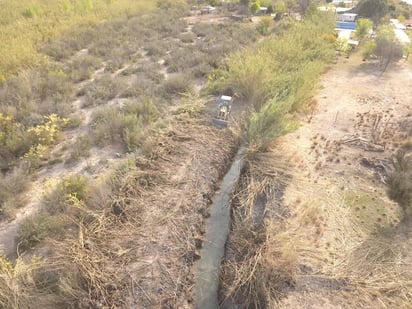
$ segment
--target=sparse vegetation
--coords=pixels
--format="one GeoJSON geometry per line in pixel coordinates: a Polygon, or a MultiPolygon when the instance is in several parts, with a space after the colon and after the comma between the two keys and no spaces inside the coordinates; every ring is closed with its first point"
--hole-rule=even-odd
{"type": "MultiPolygon", "coordinates": [[[[298,127],[301,113],[311,112],[310,122],[318,105],[325,107],[324,99],[310,100],[317,87],[317,80],[334,56],[333,19],[310,6],[302,23],[288,17],[274,24],[268,17],[258,24],[234,22],[203,22],[192,25],[182,18],[187,12],[185,1],[144,1],[127,4],[123,1],[82,1],[62,3],[65,25],[79,25],[76,30],[42,25],[54,11],[46,12],[43,5],[28,5],[19,13],[24,20],[38,23],[38,30],[55,29],[56,33],[44,32],[33,59],[40,54],[47,60],[15,75],[8,72],[5,78],[0,77],[0,160],[4,178],[0,179],[0,218],[12,217],[16,207],[25,203],[21,194],[35,177],[36,168],[40,168],[35,185],[50,185],[38,201],[42,210],[22,221],[17,237],[19,258],[12,262],[0,257],[0,307],[29,309],[35,306],[43,308],[151,307],[184,308],[193,306],[193,266],[199,255],[212,196],[240,140],[247,140],[249,149],[233,202],[231,229],[221,280],[221,300],[231,305],[252,308],[273,308],[279,306],[286,295],[303,294],[305,298],[320,285],[326,305],[337,293],[352,307],[365,307],[369,304],[402,307],[397,302],[410,300],[410,280],[406,252],[387,239],[374,236],[386,233],[394,237],[399,208],[377,193],[365,194],[363,188],[347,189],[359,174],[350,175],[350,165],[358,167],[349,155],[340,156],[341,143],[332,150],[324,145],[337,145],[328,137],[319,137],[306,145],[305,133],[294,137],[300,144],[283,157],[282,141],[272,139],[298,127]],[[244,123],[230,122],[229,129],[219,130],[209,124],[209,99],[202,94],[237,94],[232,115],[244,123]],[[158,10],[134,16],[137,7],[150,9],[157,4],[158,10]],[[209,77],[208,88],[198,93],[204,77],[209,77]],[[352,293],[362,293],[360,303],[351,302],[352,293]],[[328,175],[328,164],[333,165],[332,176],[328,175]],[[291,189],[293,199],[285,193],[291,189]],[[121,162],[115,169],[112,162],[121,162]]],[[[404,186],[404,172],[395,172],[388,181],[391,197],[405,204],[411,188],[404,186]]],[[[309,0],[276,2],[283,12],[307,7],[309,0]]],[[[382,172],[385,167],[371,164],[369,174],[382,172]]],[[[407,151],[409,143],[399,139],[398,143],[407,151]]],[[[263,6],[271,5],[270,1],[257,1],[263,6]]],[[[336,113],[334,127],[342,119],[336,113]]],[[[288,307],[297,307],[292,300],[288,307]]]]}
{"type": "Polygon", "coordinates": [[[395,201],[400,205],[403,210],[404,214],[404,222],[410,222],[412,218],[412,165],[410,157],[406,156],[405,151],[399,150],[396,154],[394,161],[394,166],[395,170],[389,177],[387,181],[388,187],[388,193],[389,197],[395,201]]]}
{"type": "Polygon", "coordinates": [[[119,144],[123,146],[126,151],[131,152],[141,146],[148,132],[149,124],[153,123],[159,115],[156,107],[150,99],[146,99],[141,101],[142,102],[137,101],[126,103],[122,108],[110,107],[103,107],[95,111],[92,118],[92,130],[91,135],[94,142],[101,147],[109,144],[119,144]]]}

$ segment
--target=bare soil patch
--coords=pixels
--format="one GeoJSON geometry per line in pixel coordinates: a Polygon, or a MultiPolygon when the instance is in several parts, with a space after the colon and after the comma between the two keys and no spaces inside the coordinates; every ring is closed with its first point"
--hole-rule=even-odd
{"type": "Polygon", "coordinates": [[[398,225],[401,219],[401,209],[386,196],[385,178],[392,168],[391,158],[395,151],[411,138],[412,113],[409,99],[412,94],[411,82],[412,70],[406,63],[400,63],[383,74],[372,66],[363,64],[356,57],[347,62],[336,65],[323,76],[319,92],[315,99],[316,106],[311,116],[305,116],[299,129],[278,139],[273,146],[278,154],[293,166],[288,172],[292,178],[283,195],[284,203],[291,211],[291,216],[286,220],[289,242],[293,242],[298,258],[292,287],[284,292],[285,298],[277,305],[282,308],[351,308],[355,307],[370,308],[383,308],[394,306],[408,307],[410,303],[410,281],[412,274],[408,266],[411,258],[410,229],[398,225]]]}

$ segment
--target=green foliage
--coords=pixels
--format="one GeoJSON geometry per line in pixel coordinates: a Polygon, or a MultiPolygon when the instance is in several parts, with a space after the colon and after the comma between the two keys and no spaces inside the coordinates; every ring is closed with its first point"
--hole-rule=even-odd
{"type": "Polygon", "coordinates": [[[295,22],[283,35],[269,38],[257,47],[236,52],[229,57],[226,63],[227,70],[215,70],[209,77],[209,90],[219,92],[230,90],[240,95],[255,111],[252,115],[249,125],[249,141],[257,143],[264,143],[289,128],[288,114],[303,107],[312,94],[316,80],[323,71],[326,63],[333,59],[333,45],[327,37],[332,36],[334,25],[334,16],[315,11],[302,23],[295,22]]]}
{"type": "Polygon", "coordinates": [[[59,36],[67,32],[73,33],[75,29],[87,24],[89,25],[97,24],[107,19],[143,10],[152,9],[155,5],[154,1],[148,0],[133,1],[125,0],[108,1],[106,0],[56,0],[51,2],[44,0],[21,0],[19,1],[4,1],[1,3],[0,18],[0,41],[4,43],[0,45],[0,73],[7,78],[12,74],[18,72],[23,68],[32,67],[42,63],[43,57],[38,50],[41,45],[48,43],[51,39],[59,36]]]}
{"type": "Polygon", "coordinates": [[[403,55],[403,48],[401,44],[397,40],[393,31],[393,27],[389,25],[379,27],[378,34],[376,38],[376,47],[374,51],[380,60],[380,64],[384,72],[390,62],[395,62],[401,59],[403,55]]]}
{"type": "Polygon", "coordinates": [[[363,48],[362,57],[364,60],[368,59],[372,56],[375,51],[376,47],[376,42],[374,41],[369,41],[367,42],[366,42],[363,48]]]}
{"type": "Polygon", "coordinates": [[[406,156],[405,151],[399,150],[396,154],[394,161],[393,160],[395,171],[388,177],[387,182],[388,189],[387,190],[388,196],[393,200],[397,202],[404,211],[404,220],[409,222],[412,218],[412,163],[411,158],[406,156]]]}
{"type": "Polygon", "coordinates": [[[401,24],[402,23],[405,22],[406,18],[405,16],[401,14],[401,16],[400,14],[397,18],[401,24]]]}
{"type": "Polygon", "coordinates": [[[20,124],[14,121],[14,119],[10,116],[6,116],[0,113],[0,168],[3,169],[9,168],[16,158],[21,156],[29,150],[31,146],[31,134],[20,124]]]}
{"type": "Polygon", "coordinates": [[[81,202],[87,198],[88,188],[88,181],[85,177],[80,174],[73,174],[66,177],[55,185],[51,184],[50,190],[44,194],[42,201],[44,208],[49,214],[53,215],[66,212],[70,206],[79,206],[81,202]]]}
{"type": "Polygon", "coordinates": [[[286,13],[287,11],[287,6],[285,1],[279,0],[275,2],[275,4],[274,9],[276,13],[281,14],[286,13]]]}
{"type": "Polygon", "coordinates": [[[158,115],[158,112],[156,107],[151,100],[146,99],[146,100],[130,102],[120,109],[113,107],[103,107],[97,110],[94,113],[92,117],[94,124],[92,130],[92,137],[95,143],[101,146],[103,146],[116,143],[124,146],[126,151],[133,151],[143,144],[148,125],[156,120],[158,115]]]}
{"type": "Polygon", "coordinates": [[[258,0],[254,1],[250,4],[250,10],[252,14],[253,14],[257,13],[260,9],[260,1],[258,0]]]}
{"type": "Polygon", "coordinates": [[[24,154],[24,159],[27,164],[30,168],[38,168],[41,160],[47,158],[47,153],[48,147],[56,141],[60,137],[61,133],[61,129],[65,127],[69,122],[69,120],[65,118],[62,118],[54,114],[49,116],[45,116],[45,122],[27,130],[29,134],[30,132],[33,138],[31,142],[32,143],[29,151],[24,154]]]}
{"type": "Polygon", "coordinates": [[[212,6],[217,6],[221,4],[220,0],[207,0],[207,3],[212,6]]]}
{"type": "Polygon", "coordinates": [[[335,42],[335,49],[341,54],[345,56],[347,56],[349,55],[350,47],[346,38],[338,38],[335,42]]]}
{"type": "Polygon", "coordinates": [[[269,33],[269,29],[272,23],[272,19],[270,16],[266,16],[261,18],[257,26],[256,25],[256,30],[262,35],[268,35],[269,33]]]}
{"type": "Polygon", "coordinates": [[[369,33],[372,28],[373,24],[373,22],[368,19],[362,18],[357,21],[356,33],[355,31],[356,36],[359,40],[363,40],[369,33]]]}
{"type": "Polygon", "coordinates": [[[382,17],[384,17],[388,11],[388,4],[387,0],[361,0],[358,4],[356,10],[359,15],[364,17],[369,18],[375,22],[376,23],[380,21],[382,17]]]}

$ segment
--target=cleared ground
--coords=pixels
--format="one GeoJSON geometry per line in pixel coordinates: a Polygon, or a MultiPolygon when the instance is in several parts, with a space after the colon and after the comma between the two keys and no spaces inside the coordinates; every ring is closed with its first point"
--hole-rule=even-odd
{"type": "Polygon", "coordinates": [[[282,308],[411,308],[411,269],[412,253],[411,229],[399,224],[401,217],[400,208],[386,197],[385,177],[391,169],[390,160],[395,151],[412,137],[412,112],[410,102],[412,91],[412,70],[406,62],[399,63],[383,73],[371,64],[363,64],[356,55],[348,60],[340,61],[323,76],[319,92],[315,99],[313,113],[303,118],[299,129],[278,139],[274,146],[275,152],[289,162],[293,168],[288,171],[291,179],[284,192],[284,203],[292,212],[286,220],[289,241],[294,244],[297,260],[293,287],[285,291],[285,297],[278,306],[282,308]]]}

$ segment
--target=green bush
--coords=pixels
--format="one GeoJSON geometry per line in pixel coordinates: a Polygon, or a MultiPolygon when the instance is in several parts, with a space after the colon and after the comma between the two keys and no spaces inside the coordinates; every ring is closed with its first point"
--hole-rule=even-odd
{"type": "Polygon", "coordinates": [[[124,107],[120,109],[115,107],[103,107],[95,111],[92,117],[92,121],[94,124],[92,130],[92,137],[95,143],[100,146],[104,146],[110,144],[119,144],[123,146],[126,151],[133,151],[139,147],[142,143],[149,124],[155,121],[158,115],[158,111],[152,101],[145,99],[146,100],[130,102],[124,105],[124,107]]]}
{"type": "Polygon", "coordinates": [[[21,124],[16,122],[12,117],[3,115],[4,114],[0,113],[0,169],[4,170],[9,168],[15,163],[16,159],[20,157],[29,150],[33,142],[33,134],[25,129],[21,124]]]}
{"type": "Polygon", "coordinates": [[[87,198],[88,188],[88,180],[83,176],[79,174],[73,174],[66,177],[55,185],[54,187],[51,187],[50,191],[46,192],[42,199],[42,203],[45,209],[49,214],[53,215],[66,212],[70,206],[77,206],[83,201],[87,198]]]}
{"type": "Polygon", "coordinates": [[[23,221],[19,226],[17,238],[18,246],[18,250],[26,250],[33,247],[49,236],[55,237],[63,234],[64,230],[64,226],[61,218],[55,216],[51,216],[47,213],[41,210],[40,212],[29,217],[23,220],[23,221]]]}
{"type": "Polygon", "coordinates": [[[268,16],[264,17],[263,16],[256,27],[256,29],[261,35],[265,35],[264,36],[269,34],[269,29],[272,23],[272,17],[268,16]]]}
{"type": "Polygon", "coordinates": [[[269,38],[257,46],[231,54],[226,60],[225,69],[214,70],[210,75],[208,85],[209,92],[218,93],[229,91],[236,93],[248,103],[253,111],[249,124],[249,130],[248,135],[251,142],[263,145],[272,138],[290,128],[289,114],[302,108],[312,95],[317,79],[324,69],[327,63],[334,58],[333,44],[326,38],[333,33],[334,21],[333,16],[327,13],[323,13],[315,11],[301,23],[294,22],[283,34],[269,38]]]}
{"type": "Polygon", "coordinates": [[[170,77],[162,83],[161,88],[161,93],[163,97],[169,99],[174,96],[185,93],[190,92],[192,88],[191,81],[192,83],[191,77],[190,75],[179,73],[177,73],[177,74],[170,77]]]}

